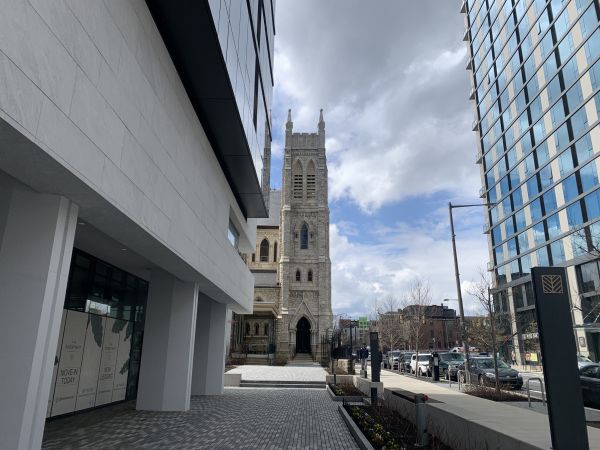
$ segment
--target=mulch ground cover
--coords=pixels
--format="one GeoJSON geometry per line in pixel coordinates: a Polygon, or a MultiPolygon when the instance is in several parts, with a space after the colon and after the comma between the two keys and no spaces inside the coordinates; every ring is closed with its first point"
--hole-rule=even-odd
{"type": "Polygon", "coordinates": [[[365,394],[353,385],[340,384],[336,385],[329,382],[329,387],[336,396],[365,396],[365,394]]]}
{"type": "Polygon", "coordinates": [[[417,438],[416,427],[409,421],[403,418],[396,412],[384,406],[358,406],[344,405],[345,409],[375,449],[382,450],[420,449],[439,450],[454,450],[434,437],[430,437],[430,442],[427,447],[417,446],[416,443],[417,438]]]}
{"type": "MultiPolygon", "coordinates": [[[[479,385],[465,385],[463,392],[471,395],[489,400],[502,402],[505,401],[510,402],[527,401],[527,397],[523,395],[507,390],[501,389],[499,396],[494,387],[481,386],[479,385]]],[[[531,402],[538,402],[542,400],[531,397],[531,402]]]]}

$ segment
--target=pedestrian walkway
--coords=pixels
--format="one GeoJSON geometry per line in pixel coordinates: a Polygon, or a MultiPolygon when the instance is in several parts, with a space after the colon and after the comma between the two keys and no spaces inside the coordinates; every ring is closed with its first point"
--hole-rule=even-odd
{"type": "Polygon", "coordinates": [[[191,410],[187,412],[158,412],[136,411],[134,402],[107,407],[79,415],[50,422],[46,426],[42,449],[278,449],[358,449],[337,409],[338,405],[330,399],[325,390],[303,389],[271,389],[227,388],[222,396],[192,397],[191,410]]]}
{"type": "Polygon", "coordinates": [[[250,365],[240,366],[230,370],[226,373],[237,374],[241,374],[242,380],[251,381],[294,381],[298,382],[305,381],[314,381],[325,382],[327,372],[318,364],[316,365],[306,365],[296,366],[292,365],[280,366],[250,365]]]}
{"type": "MultiPolygon", "coordinates": [[[[387,371],[381,371],[381,379],[385,388],[390,389],[396,388],[405,390],[415,393],[425,393],[429,398],[444,403],[441,405],[436,403],[433,407],[448,411],[468,421],[504,435],[510,436],[535,448],[550,449],[550,430],[547,416],[524,408],[517,408],[509,404],[504,404],[500,402],[493,402],[460,392],[454,389],[449,389],[445,383],[433,383],[387,371]]],[[[588,436],[591,449],[600,450],[600,430],[588,426],[588,436]]]]}

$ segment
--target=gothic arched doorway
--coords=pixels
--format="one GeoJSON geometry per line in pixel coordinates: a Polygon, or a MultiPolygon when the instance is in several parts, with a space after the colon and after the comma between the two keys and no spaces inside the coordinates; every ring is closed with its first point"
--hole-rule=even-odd
{"type": "Polygon", "coordinates": [[[298,322],[296,328],[296,353],[310,353],[311,349],[311,326],[308,320],[303,316],[298,322]]]}

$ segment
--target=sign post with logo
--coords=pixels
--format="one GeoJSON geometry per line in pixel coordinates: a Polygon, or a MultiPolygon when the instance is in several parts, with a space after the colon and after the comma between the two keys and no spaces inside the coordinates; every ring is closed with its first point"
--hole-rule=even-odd
{"type": "Polygon", "coordinates": [[[577,350],[572,322],[566,273],[565,269],[560,267],[536,267],[531,269],[542,358],[552,444],[553,450],[580,449],[585,450],[589,448],[586,423],[576,355],[577,350]]]}

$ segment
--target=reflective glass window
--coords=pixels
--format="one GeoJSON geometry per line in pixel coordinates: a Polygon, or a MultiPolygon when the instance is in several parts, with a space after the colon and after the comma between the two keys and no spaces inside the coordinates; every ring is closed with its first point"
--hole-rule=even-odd
{"type": "Polygon", "coordinates": [[[600,191],[597,190],[584,197],[585,204],[587,213],[587,219],[588,221],[600,216],[600,191]]]}
{"type": "Polygon", "coordinates": [[[560,223],[559,219],[558,214],[554,214],[554,215],[548,217],[546,220],[549,238],[550,239],[554,238],[561,234],[560,223]]]}
{"type": "Polygon", "coordinates": [[[548,214],[552,213],[557,207],[556,197],[555,194],[554,189],[551,189],[544,194],[543,195],[543,199],[544,203],[545,213],[548,214]]]}
{"type": "Polygon", "coordinates": [[[567,215],[569,226],[572,230],[583,223],[583,219],[582,214],[580,203],[576,202],[566,208],[567,215]]]}
{"type": "Polygon", "coordinates": [[[598,184],[598,179],[596,166],[596,162],[597,161],[593,160],[582,168],[579,170],[581,181],[582,187],[584,192],[592,188],[598,184]]]}
{"type": "Polygon", "coordinates": [[[536,246],[543,244],[547,239],[546,238],[544,228],[544,222],[540,222],[535,225],[532,228],[533,233],[534,237],[534,242],[536,246]]]}
{"type": "Polygon", "coordinates": [[[567,178],[562,182],[563,194],[566,203],[570,201],[579,195],[576,178],[575,173],[567,178]]]}
{"type": "Polygon", "coordinates": [[[558,240],[551,244],[550,246],[552,257],[553,265],[559,264],[565,261],[565,257],[564,248],[562,240],[558,240]]]}

